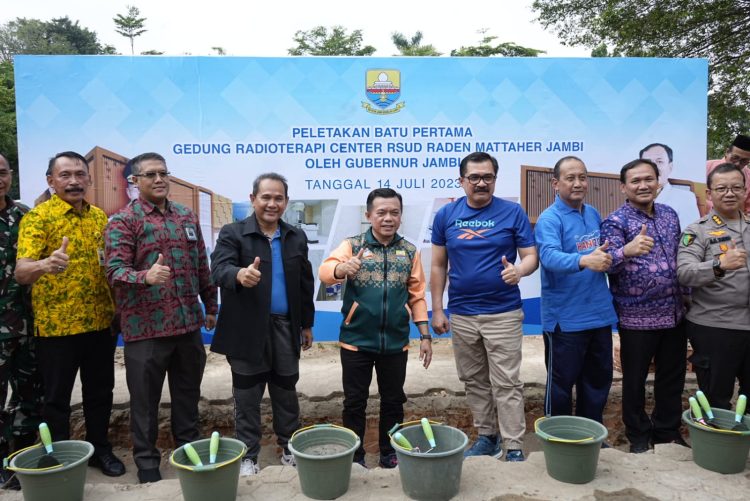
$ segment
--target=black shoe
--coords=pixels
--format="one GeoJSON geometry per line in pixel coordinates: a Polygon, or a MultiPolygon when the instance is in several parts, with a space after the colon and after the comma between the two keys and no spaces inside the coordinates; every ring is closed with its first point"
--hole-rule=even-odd
{"type": "Polygon", "coordinates": [[[106,452],[101,454],[92,456],[89,460],[89,466],[98,467],[104,475],[114,477],[122,476],[126,472],[124,464],[111,452],[106,452]]]}
{"type": "Polygon", "coordinates": [[[648,443],[632,443],[630,446],[630,453],[638,454],[647,452],[649,451],[649,447],[648,443]]]}
{"type": "Polygon", "coordinates": [[[153,469],[148,469],[138,470],[137,475],[140,484],[149,483],[159,482],[162,478],[158,467],[153,469]]]}
{"type": "Polygon", "coordinates": [[[1,467],[0,468],[0,488],[8,490],[21,490],[21,486],[17,476],[15,475],[13,471],[7,470],[1,467]]]}

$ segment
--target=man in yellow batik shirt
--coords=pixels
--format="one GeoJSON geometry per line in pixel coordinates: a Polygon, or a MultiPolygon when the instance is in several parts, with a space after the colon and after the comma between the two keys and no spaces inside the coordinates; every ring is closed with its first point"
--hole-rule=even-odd
{"type": "Polygon", "coordinates": [[[55,192],[51,199],[34,208],[22,219],[18,242],[16,278],[20,284],[33,284],[32,299],[39,366],[44,384],[44,401],[43,418],[48,424],[54,441],[70,439],[70,397],[79,369],[82,385],[82,397],[86,428],[86,440],[94,445],[96,451],[88,463],[100,468],[105,475],[119,476],[125,473],[125,467],[113,453],[108,437],[109,420],[112,406],[114,381],[114,353],[116,340],[111,331],[114,307],[104,270],[104,245],[103,232],[108,219],[102,210],[87,203],[84,198],[91,181],[87,161],[77,152],[62,152],[51,158],[47,172],[47,183],[55,192]]]}

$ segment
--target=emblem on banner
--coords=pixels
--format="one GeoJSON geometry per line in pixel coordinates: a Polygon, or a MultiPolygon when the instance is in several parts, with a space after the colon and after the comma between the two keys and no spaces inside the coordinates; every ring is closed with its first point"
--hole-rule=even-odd
{"type": "Polygon", "coordinates": [[[366,78],[365,87],[366,95],[370,102],[362,102],[362,106],[366,111],[376,114],[390,114],[398,112],[405,106],[405,102],[396,102],[400,96],[401,92],[400,71],[391,69],[375,69],[366,71],[366,78]]]}

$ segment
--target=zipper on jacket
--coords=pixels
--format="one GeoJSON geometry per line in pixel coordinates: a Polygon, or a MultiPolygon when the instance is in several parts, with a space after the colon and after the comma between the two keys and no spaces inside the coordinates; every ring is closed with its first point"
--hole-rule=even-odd
{"type": "Polygon", "coordinates": [[[385,331],[387,320],[387,307],[388,285],[388,246],[383,246],[384,279],[383,284],[384,289],[383,294],[381,328],[380,336],[381,340],[381,353],[385,353],[385,347],[386,335],[385,331]]]}

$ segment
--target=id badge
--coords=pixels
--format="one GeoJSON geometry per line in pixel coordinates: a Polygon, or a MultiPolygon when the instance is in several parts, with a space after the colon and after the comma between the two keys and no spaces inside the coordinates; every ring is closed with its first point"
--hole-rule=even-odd
{"type": "Polygon", "coordinates": [[[195,229],[193,226],[189,226],[185,225],[184,230],[185,234],[188,241],[195,242],[197,241],[197,234],[195,229]]]}

